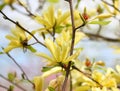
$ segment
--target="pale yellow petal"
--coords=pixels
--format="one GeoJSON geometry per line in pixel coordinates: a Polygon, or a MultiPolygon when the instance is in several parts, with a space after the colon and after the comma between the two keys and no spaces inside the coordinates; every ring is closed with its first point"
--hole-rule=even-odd
{"type": "Polygon", "coordinates": [[[44,26],[48,29],[51,28],[51,23],[50,25],[48,21],[47,21],[42,17],[37,15],[35,18],[36,21],[44,26]]]}
{"type": "Polygon", "coordinates": [[[78,50],[72,55],[67,58],[64,62],[65,63],[66,63],[75,59],[78,57],[81,51],[80,49],[78,50]]]}
{"type": "Polygon", "coordinates": [[[62,50],[58,45],[55,50],[55,54],[57,58],[56,57],[56,62],[61,62],[61,58],[60,60],[61,56],[61,52],[62,50]]]}
{"type": "Polygon", "coordinates": [[[86,85],[87,86],[79,86],[75,88],[75,91],[86,91],[90,90],[91,87],[86,85]]]}
{"type": "Polygon", "coordinates": [[[83,24],[83,20],[81,19],[80,14],[78,10],[75,10],[74,13],[74,15],[75,27],[77,27],[83,24]]]}
{"type": "Polygon", "coordinates": [[[113,13],[110,8],[110,6],[105,3],[103,3],[103,5],[108,12],[112,14],[113,14],[113,13]]]}
{"type": "Polygon", "coordinates": [[[76,32],[75,42],[75,46],[81,39],[85,38],[85,34],[81,32],[76,32]]]}
{"type": "Polygon", "coordinates": [[[16,40],[16,37],[10,35],[6,35],[6,38],[10,40],[16,40]]]}
{"type": "Polygon", "coordinates": [[[117,87],[117,84],[115,79],[110,77],[108,77],[100,83],[102,84],[102,85],[109,88],[110,87],[117,87]]]}
{"type": "Polygon", "coordinates": [[[46,72],[43,72],[45,73],[41,76],[45,78],[53,74],[55,74],[61,72],[62,68],[61,70],[61,67],[55,67],[50,70],[46,72]]]}
{"type": "Polygon", "coordinates": [[[58,17],[60,18],[57,18],[56,23],[57,21],[56,26],[58,26],[62,23],[70,16],[70,12],[66,12],[62,15],[58,17]]]}
{"type": "Polygon", "coordinates": [[[20,28],[19,28],[17,25],[15,29],[14,27],[11,31],[15,37],[21,39],[21,40],[25,40],[26,38],[25,31],[20,28]]]}
{"type": "Polygon", "coordinates": [[[62,46],[62,48],[61,59],[63,63],[67,58],[68,56],[70,51],[70,47],[65,44],[62,46]]]}
{"type": "Polygon", "coordinates": [[[56,61],[57,59],[57,57],[55,53],[56,53],[55,50],[56,52],[55,48],[56,50],[56,46],[53,41],[49,39],[45,39],[45,44],[48,49],[56,61]]]}
{"type": "Polygon", "coordinates": [[[113,14],[105,13],[101,14],[100,14],[94,17],[94,19],[104,19],[108,18],[113,17],[113,14]]]}
{"type": "Polygon", "coordinates": [[[116,65],[116,69],[118,72],[120,76],[120,65],[116,65]]]}
{"type": "Polygon", "coordinates": [[[15,48],[21,47],[19,46],[13,45],[15,46],[11,45],[8,45],[4,50],[4,52],[8,52],[15,48]]]}
{"type": "Polygon", "coordinates": [[[55,24],[55,20],[54,13],[54,8],[52,4],[51,6],[49,6],[47,11],[43,13],[44,20],[45,18],[49,23],[51,26],[52,28],[55,24]]]}
{"type": "MultiPolygon", "coordinates": [[[[119,0],[115,0],[114,3],[114,7],[117,7],[115,8],[119,9],[119,2],[120,4],[119,0]]],[[[120,12],[119,12],[114,8],[114,13],[115,15],[119,13],[120,13],[120,12]]]]}
{"type": "Polygon", "coordinates": [[[62,14],[62,10],[60,9],[58,9],[57,14],[58,19],[62,14]]]}
{"type": "Polygon", "coordinates": [[[46,61],[54,62],[55,60],[51,57],[46,54],[37,52],[38,53],[34,53],[38,56],[40,56],[46,59],[48,60],[46,61]]]}
{"type": "Polygon", "coordinates": [[[33,81],[35,85],[35,91],[43,91],[44,78],[42,76],[38,76],[33,78],[35,79],[33,81]]]}

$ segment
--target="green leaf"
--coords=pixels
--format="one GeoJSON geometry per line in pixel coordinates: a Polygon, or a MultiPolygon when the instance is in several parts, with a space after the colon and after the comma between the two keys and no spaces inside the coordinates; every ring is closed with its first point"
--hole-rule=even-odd
{"type": "Polygon", "coordinates": [[[2,10],[6,4],[4,3],[0,5],[0,10],[2,10]]]}
{"type": "Polygon", "coordinates": [[[43,67],[42,70],[42,72],[44,72],[48,71],[54,67],[43,67]]]}
{"type": "Polygon", "coordinates": [[[13,91],[14,90],[14,86],[10,85],[8,91],[13,91]]]}
{"type": "Polygon", "coordinates": [[[0,52],[0,54],[3,54],[3,52],[0,52]]]}
{"type": "Polygon", "coordinates": [[[57,33],[61,33],[63,29],[63,28],[67,28],[71,26],[71,24],[67,24],[64,26],[56,26],[55,32],[57,33]]]}
{"type": "Polygon", "coordinates": [[[31,46],[26,47],[32,52],[36,52],[36,49],[35,49],[31,46]]]}
{"type": "Polygon", "coordinates": [[[55,91],[55,89],[51,87],[48,87],[49,91],[55,91]]]}
{"type": "Polygon", "coordinates": [[[57,32],[55,33],[61,33],[61,31],[64,30],[62,29],[66,27],[62,26],[57,26],[55,31],[57,32]]]}
{"type": "Polygon", "coordinates": [[[58,0],[47,0],[48,2],[53,3],[58,3],[60,1],[58,0]]]}
{"type": "Polygon", "coordinates": [[[16,76],[16,73],[8,73],[8,81],[9,79],[12,83],[13,82],[16,76]]]}
{"type": "Polygon", "coordinates": [[[88,23],[90,24],[94,24],[105,25],[109,24],[111,21],[92,21],[88,23]]]}

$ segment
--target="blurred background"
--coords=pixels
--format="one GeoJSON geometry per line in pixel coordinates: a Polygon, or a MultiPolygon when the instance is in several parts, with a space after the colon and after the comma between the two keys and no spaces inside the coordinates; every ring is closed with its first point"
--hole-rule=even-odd
{"type": "MultiPolygon", "coordinates": [[[[106,64],[106,66],[114,68],[116,66],[114,65],[120,64],[120,53],[115,53],[115,49],[114,49],[110,46],[116,46],[120,47],[120,43],[118,42],[113,42],[102,40],[98,40],[94,38],[93,39],[87,38],[86,38],[82,40],[81,41],[78,46],[82,48],[83,48],[83,50],[80,55],[79,57],[81,61],[84,61],[86,58],[87,56],[90,60],[94,60],[99,61],[101,60],[105,62],[106,64]]],[[[36,56],[28,50],[28,51],[24,53],[21,49],[18,48],[13,50],[10,53],[12,57],[16,59],[16,60],[21,66],[29,77],[31,79],[33,79],[34,76],[42,74],[41,73],[41,69],[44,65],[45,63],[42,58],[36,56]]],[[[26,13],[25,9],[15,3],[14,6],[15,7],[17,11],[12,10],[10,7],[11,6],[5,6],[3,10],[2,10],[7,16],[15,21],[19,21],[19,23],[27,29],[31,31],[32,30],[38,29],[40,26],[40,25],[28,17],[21,13],[26,13]]],[[[63,0],[58,0],[60,1],[56,3],[52,3],[44,0],[27,0],[29,3],[31,7],[31,12],[34,13],[40,14],[45,10],[47,9],[50,4],[52,4],[54,5],[56,10],[60,8],[64,11],[65,11],[69,10],[69,6],[68,3],[63,0]]],[[[114,18],[110,18],[110,20],[113,21],[109,24],[105,26],[103,26],[100,32],[100,35],[115,39],[117,38],[120,39],[120,35],[119,37],[120,31],[120,21],[114,18]]],[[[20,69],[16,66],[14,62],[5,54],[1,54],[0,57],[0,74],[4,75],[6,77],[8,72],[17,72],[17,76],[19,76],[21,73],[20,69]]],[[[10,29],[15,25],[7,20],[3,19],[3,17],[0,13],[0,51],[2,51],[2,47],[6,48],[5,47],[8,45],[9,41],[4,37],[8,34],[10,34],[10,29]]],[[[78,7],[78,11],[79,9],[82,13],[85,7],[91,9],[89,10],[93,10],[99,5],[97,4],[101,3],[101,0],[81,0],[81,2],[78,7]]],[[[84,27],[83,30],[89,33],[93,33],[93,34],[97,33],[97,30],[99,30],[99,26],[97,25],[89,25],[89,29],[88,27],[84,27]]],[[[34,45],[35,48],[36,49],[41,52],[47,51],[46,49],[38,44],[34,45]]],[[[1,82],[3,84],[7,82],[0,78],[0,84],[1,82]]],[[[77,0],[73,0],[75,6],[77,2],[77,0]]],[[[120,15],[116,17],[119,19],[120,19],[120,15]]],[[[2,91],[4,90],[0,88],[0,91],[2,91]]],[[[31,89],[31,87],[29,91],[33,91],[31,89]]],[[[107,0],[105,1],[109,1],[111,0],[107,0]]]]}

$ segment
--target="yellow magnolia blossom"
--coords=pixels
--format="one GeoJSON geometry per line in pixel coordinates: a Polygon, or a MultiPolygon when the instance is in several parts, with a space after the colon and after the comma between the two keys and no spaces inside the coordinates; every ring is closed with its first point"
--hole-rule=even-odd
{"type": "Polygon", "coordinates": [[[117,87],[117,84],[114,78],[110,76],[105,75],[100,72],[96,71],[95,70],[92,74],[92,78],[96,81],[100,83],[102,86],[110,88],[113,87],[117,87]]]}
{"type": "Polygon", "coordinates": [[[38,29],[38,31],[42,32],[44,32],[42,31],[47,32],[46,30],[53,31],[54,29],[58,32],[61,32],[56,30],[59,28],[62,28],[63,25],[64,27],[68,24],[70,23],[66,22],[70,15],[70,12],[64,12],[66,13],[62,14],[61,10],[58,10],[58,12],[56,16],[54,8],[51,4],[51,7],[50,5],[46,11],[43,11],[45,12],[41,15],[43,16],[36,15],[35,20],[39,23],[45,27],[38,29]]]}
{"type": "MultiPolygon", "coordinates": [[[[56,42],[52,42],[54,41],[48,38],[45,39],[45,44],[48,50],[50,51],[51,55],[51,56],[48,55],[44,53],[36,53],[37,55],[42,57],[45,58],[48,63],[48,65],[54,65],[60,63],[66,64],[70,61],[72,61],[76,59],[78,57],[81,50],[79,49],[72,55],[70,56],[69,54],[70,52],[71,38],[70,32],[68,30],[66,33],[64,30],[60,36],[56,38],[56,42]]],[[[83,38],[85,36],[79,33],[77,34],[76,32],[76,36],[77,35],[75,40],[77,41],[74,43],[77,43],[78,41],[79,40],[83,38]]]]}
{"type": "MultiPolygon", "coordinates": [[[[53,30],[57,33],[62,33],[60,32],[64,30],[64,29],[71,31],[72,28],[71,27],[72,24],[71,23],[70,12],[69,11],[62,13],[60,9],[56,12],[58,13],[56,14],[53,6],[49,6],[47,10],[43,12],[42,16],[38,15],[36,15],[35,20],[42,25],[43,25],[43,27],[39,29],[38,29],[34,31],[39,31],[41,34],[41,32],[48,33],[48,31],[51,32],[53,32],[53,30]]],[[[82,18],[81,20],[80,12],[78,10],[74,10],[73,13],[74,13],[74,17],[75,27],[77,27],[83,24],[84,22],[82,18]]]]}
{"type": "MultiPolygon", "coordinates": [[[[75,63],[76,67],[80,69],[83,72],[79,72],[75,70],[72,70],[71,73],[72,77],[75,77],[73,78],[72,78],[72,82],[74,90],[72,91],[119,91],[119,88],[117,88],[117,85],[120,84],[120,65],[117,65],[116,68],[117,71],[116,71],[111,68],[105,68],[107,67],[102,68],[102,71],[100,67],[97,69],[96,67],[95,69],[93,68],[91,72],[87,72],[85,66],[83,61],[82,63],[79,59],[78,61],[75,61],[75,63]],[[84,73],[86,74],[83,74],[84,73]],[[86,76],[87,75],[89,76],[86,76]]],[[[96,63],[92,64],[95,65],[96,65],[96,63]]],[[[101,67],[103,67],[102,65],[101,67]]]]}
{"type": "Polygon", "coordinates": [[[92,72],[92,74],[91,78],[95,80],[96,82],[95,82],[87,77],[83,75],[82,76],[81,74],[79,79],[83,78],[81,79],[83,80],[76,80],[81,83],[80,87],[78,84],[75,89],[77,89],[74,91],[82,91],[80,90],[85,91],[90,91],[88,90],[95,91],[118,91],[116,90],[109,90],[110,88],[113,89],[119,89],[117,87],[117,83],[114,77],[110,76],[111,75],[104,74],[95,70],[95,71],[92,72]],[[96,83],[97,81],[99,83],[96,83]],[[100,83],[101,85],[101,86],[99,85],[100,83]],[[102,86],[102,88],[100,87],[102,86]]]}
{"type": "Polygon", "coordinates": [[[28,39],[29,41],[32,36],[29,35],[28,37],[25,33],[25,30],[24,32],[21,28],[17,27],[16,27],[11,30],[12,34],[13,35],[7,35],[6,37],[9,41],[10,39],[10,42],[8,46],[4,49],[4,52],[8,52],[15,48],[21,47],[25,48],[23,47],[27,47],[27,45],[28,39]]]}
{"type": "MultiPolygon", "coordinates": [[[[43,91],[44,86],[44,82],[45,78],[46,78],[51,75],[54,74],[61,72],[62,68],[61,70],[61,67],[55,67],[50,70],[46,72],[45,72],[40,76],[38,76],[34,77],[33,81],[35,85],[35,91],[43,91]]],[[[52,83],[51,82],[51,84],[52,84],[52,83]]]]}

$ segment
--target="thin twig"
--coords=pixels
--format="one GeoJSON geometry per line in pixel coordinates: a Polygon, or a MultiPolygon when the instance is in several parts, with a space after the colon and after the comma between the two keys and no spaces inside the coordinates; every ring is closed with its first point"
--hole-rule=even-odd
{"type": "Polygon", "coordinates": [[[113,5],[103,0],[101,0],[102,2],[112,7],[119,12],[120,12],[120,10],[113,5]]]}
{"type": "Polygon", "coordinates": [[[74,46],[75,38],[75,32],[76,32],[74,20],[73,8],[72,4],[72,0],[69,0],[70,10],[71,17],[72,27],[72,37],[71,46],[70,55],[74,54],[73,53],[74,46]]]}
{"type": "Polygon", "coordinates": [[[33,82],[29,80],[29,79],[22,67],[18,64],[14,58],[8,53],[6,53],[9,58],[12,59],[12,60],[18,67],[22,72],[24,76],[25,76],[27,81],[28,81],[34,86],[33,82]]]}
{"type": "Polygon", "coordinates": [[[96,38],[94,39],[98,38],[109,42],[120,42],[120,39],[115,39],[106,37],[101,35],[89,33],[83,31],[81,31],[89,37],[94,37],[91,39],[96,38]]]}
{"type": "Polygon", "coordinates": [[[76,30],[86,25],[86,21],[80,13],[79,15],[83,22],[82,25],[79,26],[74,29],[76,30]]]}
{"type": "Polygon", "coordinates": [[[26,0],[27,5],[29,9],[30,11],[31,9],[31,8],[29,0],[26,0]]]}
{"type": "Polygon", "coordinates": [[[37,0],[39,1],[39,5],[36,11],[41,10],[43,7],[46,1],[47,0],[37,0]]]}
{"type": "Polygon", "coordinates": [[[13,82],[12,82],[1,74],[0,73],[0,77],[9,82],[15,86],[23,91],[28,91],[26,90],[17,84],[13,82]]]}
{"type": "Polygon", "coordinates": [[[43,43],[38,40],[34,35],[22,26],[18,23],[20,22],[16,22],[11,19],[7,16],[0,10],[0,12],[4,17],[4,19],[6,19],[13,23],[23,30],[29,34],[40,44],[45,47],[46,47],[43,43]]]}
{"type": "Polygon", "coordinates": [[[23,3],[21,1],[17,0],[20,5],[28,12],[29,16],[34,16],[35,17],[34,13],[33,15],[32,13],[27,7],[23,5],[23,3]]]}
{"type": "Polygon", "coordinates": [[[52,38],[53,36],[53,41],[55,41],[55,27],[53,27],[53,31],[52,38]]]}
{"type": "Polygon", "coordinates": [[[95,80],[89,75],[85,73],[79,69],[75,66],[72,66],[72,68],[83,74],[83,75],[87,77],[93,81],[100,86],[101,89],[103,87],[99,82],[95,80]]]}
{"type": "Polygon", "coordinates": [[[102,27],[103,26],[99,25],[99,28],[97,32],[97,35],[99,35],[101,31],[102,27]]]}
{"type": "Polygon", "coordinates": [[[46,31],[52,36],[53,36],[52,32],[47,29],[46,31]]]}
{"type": "MultiPolygon", "coordinates": [[[[72,6],[72,0],[67,0],[69,2],[69,7],[70,7],[71,21],[72,22],[72,41],[71,41],[71,49],[70,49],[70,55],[72,55],[73,54],[73,49],[74,49],[74,42],[75,42],[75,32],[76,32],[76,29],[75,29],[75,23],[74,22],[73,6],[72,6]]],[[[71,61],[68,63],[68,66],[65,71],[66,71],[65,81],[64,79],[63,88],[62,88],[62,91],[65,91],[67,85],[68,77],[70,73],[71,61]]],[[[70,88],[70,91],[72,91],[72,87],[70,88]]],[[[71,83],[71,84],[73,84],[71,83]]],[[[71,81],[72,82],[72,81],[71,81]]]]}
{"type": "Polygon", "coordinates": [[[5,89],[8,90],[9,88],[0,84],[0,87],[5,89]]]}
{"type": "Polygon", "coordinates": [[[37,42],[33,43],[26,45],[29,46],[37,44],[37,42]]]}
{"type": "Polygon", "coordinates": [[[69,73],[70,75],[70,65],[67,65],[69,66],[65,69],[66,73],[64,82],[62,87],[62,91],[66,91],[67,84],[69,73]]]}
{"type": "Polygon", "coordinates": [[[26,16],[29,16],[29,14],[23,12],[18,9],[14,6],[13,7],[12,6],[13,10],[17,11],[17,12],[26,16]]]}
{"type": "Polygon", "coordinates": [[[73,86],[72,85],[72,75],[70,71],[70,91],[72,91],[73,86]]]}

